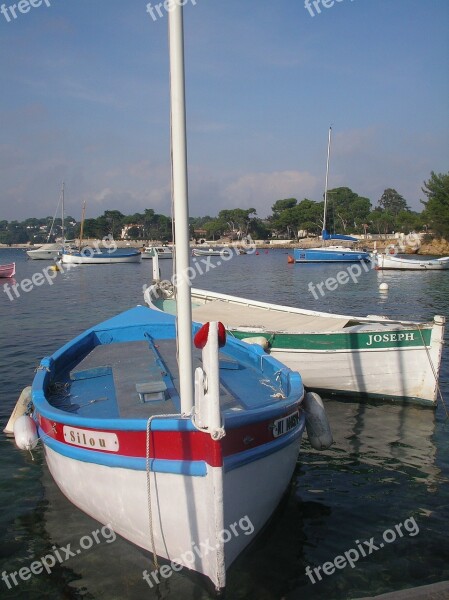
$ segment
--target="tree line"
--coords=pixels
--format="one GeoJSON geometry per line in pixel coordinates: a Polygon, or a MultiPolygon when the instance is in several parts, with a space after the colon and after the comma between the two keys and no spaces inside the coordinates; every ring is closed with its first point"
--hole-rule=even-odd
{"type": "MultiPolygon", "coordinates": [[[[423,212],[412,211],[405,200],[395,189],[389,188],[385,190],[374,208],[368,198],[360,196],[348,187],[335,188],[328,191],[328,200],[326,228],[330,233],[363,234],[371,233],[385,235],[394,232],[428,231],[439,237],[449,239],[449,173],[439,174],[432,171],[429,179],[421,189],[428,200],[421,200],[423,212]]],[[[244,209],[240,208],[221,210],[216,217],[190,217],[190,230],[192,239],[206,238],[214,240],[224,236],[240,240],[249,235],[255,239],[283,238],[296,239],[300,237],[320,235],[323,227],[324,201],[317,201],[305,198],[299,202],[296,198],[277,199],[272,206],[272,214],[265,219],[258,218],[255,208],[244,209]]],[[[110,234],[116,239],[127,239],[139,241],[158,240],[164,242],[172,242],[172,219],[149,208],[140,213],[125,215],[117,210],[107,210],[99,217],[85,220],[83,229],[85,238],[101,238],[110,234]]],[[[44,243],[47,239],[53,218],[47,217],[41,219],[29,218],[22,222],[0,220],[0,244],[31,243],[44,243]]],[[[80,224],[68,215],[64,220],[65,239],[74,239],[80,236],[80,224]]],[[[61,218],[54,219],[51,242],[62,235],[61,218]]]]}

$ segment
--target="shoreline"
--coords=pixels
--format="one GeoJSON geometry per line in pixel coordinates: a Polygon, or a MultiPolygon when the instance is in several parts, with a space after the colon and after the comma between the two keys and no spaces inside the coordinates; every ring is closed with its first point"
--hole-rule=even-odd
{"type": "MultiPolygon", "coordinates": [[[[433,239],[428,242],[424,242],[416,252],[411,249],[407,249],[400,254],[414,254],[422,256],[449,256],[449,241],[442,239],[433,239]]],[[[292,242],[277,240],[269,244],[256,240],[255,245],[257,250],[276,249],[293,251],[296,248],[310,248],[320,244],[320,238],[308,238],[297,242],[292,242]]],[[[376,248],[380,252],[384,251],[386,247],[392,245],[395,240],[360,240],[359,247],[372,251],[376,248]]],[[[162,242],[154,241],[131,241],[127,242],[120,240],[116,242],[118,248],[136,248],[142,250],[145,246],[156,245],[162,245],[162,242]]],[[[210,241],[203,244],[190,243],[190,247],[212,247],[216,246],[243,247],[246,245],[238,242],[214,241],[210,241]]],[[[43,244],[32,245],[28,244],[11,244],[13,245],[0,244],[0,249],[21,249],[25,250],[38,247],[43,244]]],[[[86,245],[97,243],[101,243],[102,240],[86,239],[86,245]]]]}

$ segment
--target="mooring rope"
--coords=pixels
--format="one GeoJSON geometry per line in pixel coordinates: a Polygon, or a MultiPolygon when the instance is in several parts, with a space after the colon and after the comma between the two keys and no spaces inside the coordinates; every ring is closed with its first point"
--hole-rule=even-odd
{"type": "Polygon", "coordinates": [[[173,414],[154,415],[148,418],[146,430],[146,476],[147,488],[148,510],[151,546],[153,555],[153,561],[154,567],[158,570],[159,568],[154,537],[154,532],[151,499],[151,434],[150,436],[151,428],[151,422],[157,418],[169,418],[182,417],[183,415],[177,413],[173,414]]]}
{"type": "Polygon", "coordinates": [[[446,418],[449,418],[449,413],[446,405],[439,385],[438,376],[434,365],[428,348],[423,336],[421,324],[417,324],[418,329],[425,349],[427,354],[428,359],[433,373],[436,384],[436,388],[440,399],[443,405],[444,409],[446,413],[446,418]]]}

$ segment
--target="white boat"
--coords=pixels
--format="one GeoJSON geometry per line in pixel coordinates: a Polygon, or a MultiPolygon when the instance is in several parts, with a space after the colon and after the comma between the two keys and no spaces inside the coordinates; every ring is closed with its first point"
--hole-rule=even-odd
{"type": "Polygon", "coordinates": [[[328,196],[328,183],[332,127],[330,127],[328,134],[328,142],[326,172],[324,200],[323,225],[322,235],[323,245],[318,247],[310,248],[294,248],[294,262],[299,263],[359,262],[361,261],[370,262],[370,257],[367,251],[340,245],[326,245],[326,242],[333,240],[345,241],[351,243],[356,243],[360,241],[355,237],[338,234],[329,234],[326,227],[328,196]]]}
{"type": "Polygon", "coordinates": [[[79,242],[78,248],[74,247],[67,247],[63,249],[60,259],[61,263],[70,265],[95,264],[135,263],[141,261],[141,252],[136,249],[118,249],[114,243],[112,247],[104,248],[100,248],[98,244],[93,247],[87,246],[83,246],[83,234],[85,217],[86,201],[83,203],[79,242]]]}
{"type": "MultiPolygon", "coordinates": [[[[49,234],[48,233],[47,242],[37,248],[26,252],[29,258],[35,260],[54,260],[59,257],[65,244],[64,212],[64,181],[62,185],[60,203],[61,201],[61,216],[62,238],[62,243],[48,243],[48,241],[51,237],[56,214],[53,219],[49,234]]],[[[56,211],[58,210],[59,203],[58,204],[56,211]]]]}
{"type": "Polygon", "coordinates": [[[227,248],[192,248],[192,255],[197,257],[210,256],[219,256],[228,255],[232,252],[227,248]]]}
{"type": "Polygon", "coordinates": [[[159,259],[173,259],[173,250],[168,246],[150,246],[146,247],[142,253],[142,259],[153,259],[156,252],[159,259]]]}
{"type": "MultiPolygon", "coordinates": [[[[155,573],[143,572],[152,587],[183,566],[207,576],[218,591],[225,587],[227,569],[271,516],[287,488],[295,467],[306,419],[302,405],[304,393],[301,377],[259,349],[226,337],[224,327],[216,320],[192,331],[189,280],[181,275],[178,279],[178,318],[139,306],[91,328],[40,362],[32,387],[33,418],[25,414],[14,423],[15,442],[23,449],[31,449],[39,437],[43,444],[47,464],[58,486],[76,506],[130,541],[153,553],[155,573]],[[171,562],[159,569],[157,555],[171,562]],[[192,332],[196,349],[192,350],[192,332]]],[[[176,2],[169,14],[172,172],[178,276],[188,271],[190,258],[186,158],[182,17],[182,6],[176,2]]]]}
{"type": "Polygon", "coordinates": [[[53,260],[57,259],[60,254],[62,250],[62,243],[47,243],[49,244],[44,244],[35,249],[31,250],[27,250],[26,253],[30,259],[37,260],[53,260]]]}
{"type": "MultiPolygon", "coordinates": [[[[217,314],[231,334],[240,339],[261,343],[270,354],[294,370],[299,371],[307,388],[327,395],[334,394],[379,399],[415,402],[435,406],[439,389],[438,382],[444,338],[445,316],[435,316],[433,322],[416,322],[390,319],[380,316],[359,317],[327,313],[266,303],[198,289],[192,289],[192,319],[202,324],[217,314]]],[[[171,313],[175,311],[172,287],[156,284],[145,290],[145,300],[150,307],[171,313]]]]}
{"type": "Polygon", "coordinates": [[[133,263],[140,262],[141,258],[141,253],[137,250],[107,249],[99,249],[86,246],[81,251],[77,250],[63,250],[61,257],[61,264],[68,264],[76,265],[87,264],[104,264],[127,263],[133,263]]]}
{"type": "Polygon", "coordinates": [[[439,270],[449,270],[449,257],[445,257],[433,259],[412,258],[408,257],[402,257],[395,255],[379,253],[374,253],[375,269],[380,270],[412,270],[416,271],[439,270]]]}

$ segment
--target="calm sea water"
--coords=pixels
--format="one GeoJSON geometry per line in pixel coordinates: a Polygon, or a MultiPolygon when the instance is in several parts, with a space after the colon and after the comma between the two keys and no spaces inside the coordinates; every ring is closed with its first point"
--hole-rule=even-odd
{"type": "MultiPolygon", "coordinates": [[[[227,598],[268,600],[293,599],[341,599],[361,597],[449,579],[448,523],[449,519],[449,426],[441,402],[436,411],[418,407],[328,400],[326,406],[336,444],[322,454],[312,450],[305,437],[290,491],[269,525],[228,572],[227,598]],[[416,523],[420,532],[413,536],[408,533],[349,566],[312,583],[305,573],[306,566],[317,567],[373,538],[377,545],[384,531],[413,518],[408,524],[416,523]]],[[[43,285],[11,301],[0,287],[0,418],[2,431],[22,389],[30,383],[39,360],[87,327],[142,302],[142,287],[151,278],[151,260],[136,264],[78,267],[56,277],[53,285],[43,285]]],[[[286,250],[237,257],[195,280],[194,286],[257,299],[338,313],[378,314],[417,319],[431,319],[434,314],[449,315],[449,273],[363,273],[356,284],[351,282],[316,300],[307,287],[310,282],[317,284],[336,273],[336,266],[288,265],[286,250]],[[389,283],[388,294],[379,293],[379,282],[389,283]]],[[[0,502],[1,543],[0,572],[12,573],[60,547],[78,548],[80,539],[98,528],[98,524],[68,502],[52,481],[39,447],[33,457],[16,449],[12,440],[1,433],[0,502]]],[[[175,574],[153,590],[142,580],[142,570],[153,568],[148,554],[119,538],[113,543],[96,544],[62,564],[56,563],[50,574],[45,572],[10,587],[0,579],[0,598],[135,599],[145,598],[184,599],[207,599],[210,595],[199,578],[187,573],[175,574]]],[[[17,261],[17,282],[48,266],[47,262],[27,260],[24,250],[0,249],[0,264],[17,261]]],[[[445,347],[441,377],[441,392],[449,405],[449,355],[445,347]]],[[[171,261],[161,261],[163,276],[170,277],[171,261]]],[[[270,487],[270,473],[266,474],[265,486],[270,487]]],[[[95,485],[94,480],[79,485],[95,485]]]]}

